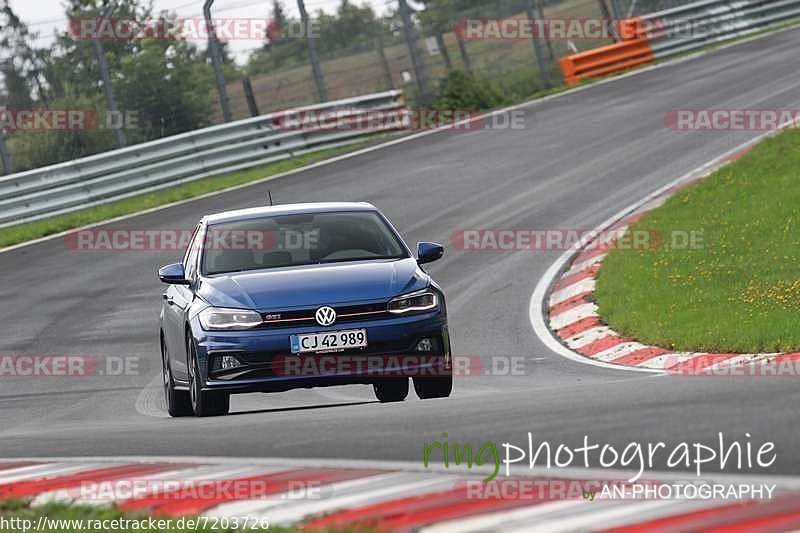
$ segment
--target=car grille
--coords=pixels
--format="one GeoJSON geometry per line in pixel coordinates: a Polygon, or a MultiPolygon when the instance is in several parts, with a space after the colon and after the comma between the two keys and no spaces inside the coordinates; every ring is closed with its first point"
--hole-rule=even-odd
{"type": "MultiPolygon", "coordinates": [[[[316,324],[315,315],[317,308],[302,310],[262,313],[262,318],[264,322],[261,327],[278,327],[311,325],[316,324]]],[[[387,310],[387,303],[383,303],[349,306],[332,306],[337,315],[336,322],[344,321],[351,322],[365,320],[369,320],[389,316],[391,315],[387,310]]]]}

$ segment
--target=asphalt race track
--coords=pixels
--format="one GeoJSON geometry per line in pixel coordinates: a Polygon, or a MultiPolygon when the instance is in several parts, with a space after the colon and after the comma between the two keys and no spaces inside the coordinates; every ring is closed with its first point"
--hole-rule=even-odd
{"type": "MultiPolygon", "coordinates": [[[[41,456],[192,455],[407,460],[422,462],[422,442],[440,439],[446,431],[451,441],[478,444],[488,441],[525,444],[529,430],[536,439],[578,447],[586,434],[594,441],[623,447],[630,442],[716,442],[719,431],[733,441],[776,442],[777,459],[771,474],[800,474],[800,432],[796,431],[800,390],[792,378],[678,378],[609,370],[570,361],[546,349],[530,328],[528,305],[536,283],[561,251],[463,252],[450,248],[430,270],[446,289],[455,354],[480,356],[489,368],[497,357],[525,357],[525,375],[461,377],[451,399],[379,405],[367,386],[294,391],[282,394],[233,396],[231,417],[170,420],[162,410],[157,333],[161,286],[153,273],[158,266],[178,260],[179,252],[74,252],[61,238],[0,254],[0,354],[52,355],[61,354],[139,358],[138,376],[4,378],[0,390],[0,457],[41,456]]],[[[800,31],[792,30],[526,107],[524,130],[455,131],[438,133],[284,178],[111,224],[116,229],[190,229],[203,214],[265,203],[267,187],[278,203],[314,201],[370,201],[385,211],[411,244],[421,239],[448,243],[452,232],[467,228],[589,229],[664,184],[756,136],[758,132],[678,132],[664,127],[664,113],[674,108],[800,109],[800,31]]]]}

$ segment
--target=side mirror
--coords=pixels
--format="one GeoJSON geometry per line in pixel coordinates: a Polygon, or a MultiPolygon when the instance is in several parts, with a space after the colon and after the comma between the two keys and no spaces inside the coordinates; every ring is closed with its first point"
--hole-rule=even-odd
{"type": "Polygon", "coordinates": [[[191,283],[185,278],[185,271],[182,263],[176,263],[174,264],[167,265],[159,269],[158,276],[161,282],[169,284],[188,285],[191,283]]]}
{"type": "Polygon", "coordinates": [[[417,260],[418,264],[422,264],[432,262],[438,260],[443,256],[444,250],[443,246],[437,243],[423,242],[419,242],[417,246],[417,260]]]}

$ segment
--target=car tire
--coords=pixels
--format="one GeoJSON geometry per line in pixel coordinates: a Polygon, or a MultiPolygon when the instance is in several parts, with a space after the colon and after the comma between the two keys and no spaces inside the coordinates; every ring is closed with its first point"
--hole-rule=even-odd
{"type": "Polygon", "coordinates": [[[446,377],[437,377],[413,378],[415,392],[420,399],[426,399],[445,398],[450,396],[452,392],[453,382],[452,376],[446,377]]]}
{"type": "Polygon", "coordinates": [[[189,392],[176,390],[165,346],[162,338],[161,342],[162,364],[162,374],[166,405],[168,414],[172,417],[185,417],[193,414],[189,392]]]}
{"type": "Polygon", "coordinates": [[[374,391],[377,398],[381,403],[396,402],[404,401],[407,397],[409,392],[409,382],[408,378],[389,378],[380,381],[373,384],[374,391]]]}
{"type": "Polygon", "coordinates": [[[451,396],[453,385],[452,367],[450,361],[444,361],[439,364],[437,369],[438,375],[430,376],[418,376],[413,378],[414,388],[418,398],[423,399],[445,398],[451,396]]]}
{"type": "Polygon", "coordinates": [[[190,389],[190,399],[191,407],[195,415],[199,417],[220,416],[228,414],[230,403],[230,394],[222,392],[216,392],[202,391],[201,384],[199,366],[196,354],[196,347],[194,341],[190,337],[187,338],[188,354],[187,366],[189,371],[190,389]]]}

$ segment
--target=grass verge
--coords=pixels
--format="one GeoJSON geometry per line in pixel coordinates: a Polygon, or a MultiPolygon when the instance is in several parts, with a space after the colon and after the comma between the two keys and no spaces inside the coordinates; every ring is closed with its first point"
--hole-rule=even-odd
{"type": "MultiPolygon", "coordinates": [[[[129,533],[147,531],[162,533],[192,532],[219,533],[254,531],[268,531],[278,533],[292,533],[299,529],[276,526],[264,523],[261,528],[253,528],[253,519],[248,522],[248,529],[231,527],[231,523],[187,517],[182,519],[163,517],[150,519],[148,514],[125,512],[113,507],[75,506],[53,503],[33,508],[18,500],[0,501],[0,533],[22,533],[35,530],[51,533],[73,533],[91,531],[102,533],[113,531],[119,533],[129,533]]],[[[320,533],[369,533],[370,530],[349,528],[337,529],[314,530],[320,533]]]]}
{"type": "Polygon", "coordinates": [[[374,139],[348,146],[328,149],[291,158],[248,170],[214,176],[113,202],[48,219],[11,226],[0,230],[0,248],[47,236],[68,230],[192,198],[212,192],[219,191],[297,169],[304,166],[363,148],[368,145],[386,140],[384,135],[374,139]]]}
{"type": "Polygon", "coordinates": [[[703,181],[681,191],[630,228],[658,232],[665,245],[649,251],[614,250],[607,257],[600,271],[595,295],[601,316],[618,332],[641,342],[681,351],[702,351],[728,353],[747,353],[793,351],[800,349],[800,331],[797,327],[797,311],[800,305],[800,202],[800,131],[792,129],[765,140],[742,158],[720,169],[703,181]],[[680,246],[688,232],[699,232],[698,246],[687,249],[680,246]]]}

